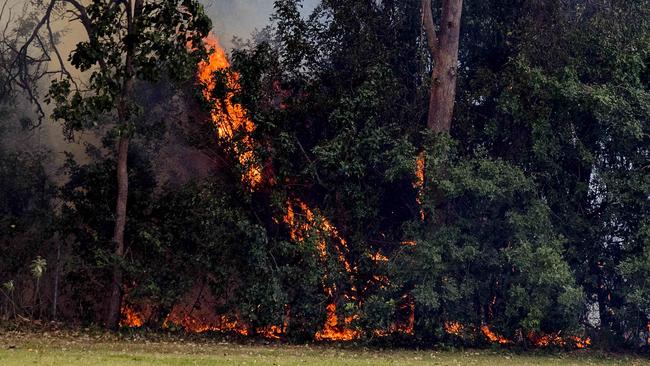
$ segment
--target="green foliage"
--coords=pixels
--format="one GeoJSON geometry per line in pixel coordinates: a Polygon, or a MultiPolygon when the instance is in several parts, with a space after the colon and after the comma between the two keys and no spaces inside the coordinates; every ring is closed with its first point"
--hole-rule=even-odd
{"type": "Polygon", "coordinates": [[[41,257],[39,255],[37,258],[33,260],[30,264],[30,271],[33,277],[38,280],[42,277],[47,267],[47,261],[41,257]]]}
{"type": "Polygon", "coordinates": [[[107,123],[115,123],[110,114],[119,111],[121,120],[116,127],[118,134],[132,134],[134,127],[134,118],[138,116],[142,107],[133,100],[126,100],[124,96],[130,79],[154,83],[165,77],[174,82],[185,82],[194,75],[198,61],[206,57],[203,39],[211,29],[211,22],[197,0],[151,0],[140,2],[138,13],[132,20],[128,3],[109,0],[93,0],[86,8],[87,18],[84,24],[90,40],[78,43],[70,58],[72,65],[83,72],[90,71],[87,93],[78,90],[72,79],[52,81],[48,101],[55,103],[53,118],[64,122],[64,130],[69,138],[77,131],[95,127],[107,123]]]}
{"type": "MultiPolygon", "coordinates": [[[[94,300],[103,298],[113,262],[126,267],[127,274],[126,283],[130,282],[128,276],[135,273],[133,268],[147,268],[146,261],[140,262],[129,259],[115,258],[112,240],[114,225],[114,207],[116,199],[115,174],[115,159],[109,158],[84,165],[78,165],[70,155],[66,165],[69,181],[61,187],[60,196],[62,202],[61,213],[57,223],[57,230],[62,237],[73,238],[72,255],[67,262],[66,281],[72,286],[70,296],[80,311],[78,316],[85,321],[97,322],[101,320],[98,307],[102,305],[94,300]]],[[[153,193],[156,183],[149,160],[143,150],[131,149],[129,175],[130,187],[128,205],[131,215],[127,222],[125,234],[132,251],[139,252],[143,245],[142,237],[147,232],[146,219],[154,204],[153,193]]]]}
{"type": "Polygon", "coordinates": [[[590,301],[597,303],[603,332],[612,334],[620,345],[631,333],[624,329],[639,329],[647,321],[625,301],[625,281],[617,270],[620,264],[641,255],[644,245],[640,232],[648,215],[648,178],[647,168],[650,118],[648,86],[649,22],[650,7],[643,1],[623,1],[606,5],[579,1],[571,3],[524,1],[518,7],[500,6],[496,3],[484,2],[468,6],[465,68],[460,86],[460,109],[454,134],[468,152],[481,145],[489,154],[516,165],[534,179],[536,188],[550,209],[552,226],[565,238],[566,257],[590,301]],[[496,55],[486,60],[484,54],[496,55]]]}
{"type": "Polygon", "coordinates": [[[0,258],[0,279],[5,280],[12,277],[26,268],[35,254],[39,253],[43,255],[47,255],[46,235],[50,228],[50,224],[54,216],[52,212],[55,190],[43,164],[46,158],[45,154],[37,151],[33,152],[14,151],[0,146],[0,249],[4,253],[0,258]]]}
{"type": "Polygon", "coordinates": [[[487,157],[483,152],[470,157],[459,156],[454,147],[446,147],[451,141],[438,138],[428,150],[426,172],[446,172],[434,176],[423,201],[427,216],[433,217],[437,224],[413,222],[409,226],[417,245],[403,249],[394,263],[396,286],[410,290],[415,298],[418,329],[415,333],[427,339],[440,337],[442,325],[447,321],[455,321],[478,328],[484,324],[494,325],[499,332],[512,338],[516,332],[572,330],[577,326],[584,298],[563,255],[563,240],[551,225],[549,208],[536,195],[534,182],[515,166],[504,161],[487,157]],[[436,204],[441,196],[446,198],[444,206],[436,204]]]}

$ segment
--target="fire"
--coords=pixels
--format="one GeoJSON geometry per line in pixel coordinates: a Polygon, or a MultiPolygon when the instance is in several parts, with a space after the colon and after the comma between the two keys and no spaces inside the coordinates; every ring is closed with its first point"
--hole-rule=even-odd
{"type": "Polygon", "coordinates": [[[173,312],[168,315],[163,324],[163,329],[169,329],[171,325],[179,326],[183,328],[188,332],[195,333],[203,333],[212,331],[219,332],[230,332],[239,334],[245,336],[249,335],[249,330],[244,324],[237,319],[234,319],[224,315],[218,316],[215,320],[208,322],[196,316],[189,314],[181,317],[176,313],[173,312]]]}
{"type": "MultiPolygon", "coordinates": [[[[256,159],[254,152],[254,142],[251,136],[255,129],[253,122],[247,117],[244,109],[241,105],[232,102],[233,94],[240,88],[237,74],[228,78],[228,89],[225,100],[218,100],[212,95],[218,86],[213,77],[215,72],[227,69],[230,65],[223,49],[215,38],[210,37],[205,40],[208,47],[212,52],[208,61],[199,65],[198,81],[202,86],[202,93],[206,100],[211,101],[221,108],[214,108],[211,117],[217,127],[218,137],[226,141],[232,141],[238,133],[243,137],[241,146],[235,144],[232,148],[241,165],[247,169],[241,180],[254,189],[262,183],[263,177],[262,169],[256,159]]],[[[338,258],[347,272],[352,273],[353,269],[346,257],[349,251],[346,240],[339,235],[338,231],[327,219],[318,217],[315,212],[300,200],[287,203],[287,212],[284,219],[285,223],[289,225],[291,239],[296,242],[300,242],[310,235],[310,231],[315,229],[318,236],[317,248],[322,259],[327,258],[327,238],[333,239],[338,258]],[[295,218],[294,208],[299,208],[304,215],[306,221],[300,223],[295,218]]],[[[341,328],[336,317],[335,305],[331,303],[328,307],[328,319],[320,336],[324,339],[341,340],[350,339],[355,333],[350,330],[341,328]]],[[[219,328],[228,327],[239,332],[244,333],[238,323],[224,319],[216,326],[219,328]]],[[[281,334],[282,328],[275,326],[258,330],[259,333],[266,334],[273,338],[281,334]]],[[[187,327],[195,328],[192,321],[183,318],[176,320],[187,327]]],[[[326,289],[329,294],[333,293],[333,289],[326,289]]],[[[200,329],[207,328],[203,325],[200,329]]]]}
{"type": "Polygon", "coordinates": [[[143,326],[144,322],[144,317],[142,313],[137,312],[131,307],[127,305],[123,305],[121,311],[121,316],[120,327],[129,328],[139,328],[143,326]]]}
{"type": "Polygon", "coordinates": [[[562,347],[566,347],[569,343],[573,344],[576,348],[581,349],[588,348],[591,344],[591,340],[589,337],[583,338],[576,336],[570,336],[566,338],[562,337],[559,332],[547,334],[537,334],[531,331],[528,335],[528,339],[534,346],[542,348],[552,346],[562,347]]]}
{"type": "MultiPolygon", "coordinates": [[[[210,37],[204,40],[211,53],[208,61],[200,63],[197,78],[202,88],[202,96],[216,106],[211,113],[211,118],[216,127],[218,138],[225,141],[243,168],[242,181],[252,189],[257,189],[268,175],[267,182],[273,185],[272,172],[263,171],[255,154],[255,142],[252,136],[256,129],[242,105],[233,102],[232,98],[240,88],[238,74],[228,74],[224,99],[213,96],[219,86],[215,80],[214,73],[228,69],[230,64],[224,51],[216,38],[210,37]],[[238,143],[233,142],[239,137],[238,143]]],[[[180,301],[164,319],[163,328],[168,329],[173,325],[194,333],[202,333],[211,331],[236,333],[245,336],[256,334],[269,339],[279,339],[286,333],[288,326],[288,314],[282,326],[272,325],[255,329],[241,320],[237,314],[219,315],[214,313],[214,300],[190,295],[194,302],[180,301]],[[180,304],[195,304],[189,308],[180,304]],[[208,302],[202,306],[197,306],[201,301],[208,302]]],[[[321,259],[325,261],[328,256],[328,241],[331,242],[339,262],[352,277],[356,271],[348,259],[350,253],[347,242],[333,224],[319,212],[299,199],[291,199],[286,204],[286,212],[283,219],[288,228],[291,240],[298,244],[313,235],[316,239],[316,248],[321,259]]],[[[325,285],[325,292],[331,301],[326,308],[326,320],[322,329],[313,336],[318,341],[348,341],[360,338],[362,333],[351,326],[358,315],[353,315],[340,319],[337,313],[336,288],[332,285],[325,285]]],[[[376,330],[374,334],[383,336],[391,333],[414,334],[415,316],[415,300],[408,294],[403,297],[397,310],[399,318],[388,330],[376,330]]],[[[420,219],[425,221],[425,212],[422,208],[425,182],[425,155],[420,153],[416,161],[414,187],[417,191],[416,201],[420,207],[420,219]]],[[[142,327],[145,321],[145,313],[135,311],[131,306],[123,305],[121,327],[142,327]]],[[[528,338],[535,346],[564,345],[568,342],[557,334],[541,335],[529,333],[528,338]]],[[[482,325],[479,330],[491,343],[512,344],[511,340],[493,332],[488,325],[482,325]]],[[[444,329],[447,333],[462,336],[466,327],[458,322],[444,322],[444,329]]],[[[572,336],[567,338],[578,348],[587,348],[591,343],[591,339],[572,336]]],[[[380,252],[368,254],[374,262],[386,262],[390,259],[380,252]]],[[[342,295],[347,299],[359,302],[356,288],[352,288],[342,295]]],[[[373,280],[381,284],[389,284],[387,276],[374,276],[373,280]]],[[[403,241],[403,246],[416,246],[416,241],[403,241]]],[[[474,334],[479,333],[476,328],[470,327],[474,334]]]]}
{"type": "Polygon", "coordinates": [[[589,337],[585,338],[581,338],[576,336],[570,336],[572,337],[568,337],[575,343],[576,348],[582,349],[587,348],[591,345],[591,340],[589,337]]]}
{"type": "Polygon", "coordinates": [[[462,335],[464,328],[463,324],[462,324],[458,322],[445,322],[444,327],[445,332],[449,334],[452,334],[458,336],[462,336],[462,335]]]}
{"type": "Polygon", "coordinates": [[[395,328],[397,332],[409,335],[414,335],[415,315],[415,301],[413,297],[409,295],[404,296],[405,301],[399,309],[408,313],[407,321],[400,324],[396,324],[395,328]]]}
{"type": "Polygon", "coordinates": [[[538,335],[531,332],[528,336],[529,341],[533,344],[538,347],[547,347],[551,345],[555,345],[563,347],[566,345],[566,341],[557,333],[546,334],[538,335]]]}
{"type": "Polygon", "coordinates": [[[378,253],[372,254],[370,256],[371,260],[372,260],[375,262],[388,262],[389,260],[389,258],[384,255],[380,252],[376,252],[378,253]]]}
{"type": "Polygon", "coordinates": [[[423,152],[418,157],[416,161],[416,169],[415,173],[416,179],[413,186],[417,191],[416,201],[420,208],[420,218],[423,222],[425,219],[425,212],[422,206],[423,191],[425,182],[425,157],[423,152]]]}
{"type": "Polygon", "coordinates": [[[228,90],[224,99],[219,101],[213,94],[218,86],[213,76],[215,72],[225,70],[230,66],[225,52],[216,38],[210,36],[204,40],[208,49],[212,52],[207,62],[201,62],[198,67],[198,73],[197,78],[202,87],[202,93],[205,99],[220,107],[212,109],[211,117],[217,128],[218,138],[231,142],[238,133],[243,135],[241,146],[239,144],[231,146],[240,163],[246,170],[242,180],[254,189],[262,183],[263,178],[262,169],[255,158],[253,141],[251,134],[256,130],[253,122],[248,118],[242,105],[231,102],[235,92],[240,89],[238,75],[234,74],[228,78],[228,90]]]}
{"type": "Polygon", "coordinates": [[[322,259],[327,258],[327,239],[330,238],[334,240],[335,244],[334,246],[340,262],[348,273],[352,273],[354,270],[346,257],[349,252],[347,242],[339,233],[329,220],[317,214],[305,203],[298,199],[287,202],[287,212],[284,217],[284,222],[289,227],[291,239],[295,242],[302,242],[312,234],[318,235],[317,248],[322,259]],[[296,219],[296,215],[294,207],[298,207],[303,214],[304,220],[302,222],[296,219]]]}
{"type": "Polygon", "coordinates": [[[481,326],[481,328],[482,332],[489,341],[493,343],[498,343],[503,345],[512,343],[513,342],[509,340],[502,336],[495,333],[491,330],[489,326],[485,325],[481,326]]]}
{"type": "Polygon", "coordinates": [[[285,329],[275,325],[271,325],[271,326],[260,328],[256,330],[256,333],[267,339],[280,340],[285,333],[285,329]]]}
{"type": "Polygon", "coordinates": [[[406,294],[402,299],[403,303],[398,306],[399,315],[407,314],[405,319],[403,318],[390,325],[388,329],[379,329],[374,331],[373,334],[378,337],[385,337],[393,334],[414,335],[415,317],[415,303],[413,298],[406,294]]]}
{"type": "Polygon", "coordinates": [[[339,324],[338,317],[336,313],[336,304],[332,303],[327,306],[327,319],[323,328],[315,334],[315,339],[319,341],[327,340],[330,341],[348,341],[356,339],[360,337],[360,332],[349,328],[349,326],[355,318],[352,316],[346,317],[343,322],[343,324],[339,324]]]}
{"type": "MultiPolygon", "coordinates": [[[[332,239],[335,243],[334,247],[336,251],[339,261],[344,267],[347,273],[353,273],[355,269],[351,265],[347,258],[349,251],[346,240],[340,235],[336,227],[333,226],[329,220],[316,213],[305,203],[297,198],[292,201],[287,202],[287,211],[284,217],[285,224],[289,227],[290,237],[295,242],[302,242],[311,235],[317,235],[317,248],[321,259],[325,260],[328,256],[327,247],[327,238],[332,239]],[[303,220],[298,220],[296,213],[295,208],[299,208],[302,213],[303,220]]],[[[315,340],[346,341],[356,339],[360,337],[360,332],[349,327],[355,317],[346,317],[341,324],[336,313],[336,304],[333,302],[327,306],[327,319],[322,330],[318,331],[315,335],[315,340]]],[[[331,298],[335,292],[333,287],[327,287],[325,291],[331,298]]]]}

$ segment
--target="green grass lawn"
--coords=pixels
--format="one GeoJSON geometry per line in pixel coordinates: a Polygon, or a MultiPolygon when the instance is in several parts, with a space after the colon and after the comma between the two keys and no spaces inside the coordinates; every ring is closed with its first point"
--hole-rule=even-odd
{"type": "Polygon", "coordinates": [[[588,351],[565,353],[547,353],[521,354],[500,350],[437,351],[384,350],[316,345],[304,346],[270,345],[245,345],[224,343],[214,340],[165,338],[119,337],[99,333],[49,332],[27,334],[14,332],[0,333],[0,366],[52,365],[61,366],[112,366],[151,365],[155,366],[216,365],[643,365],[650,364],[650,360],[638,356],[606,355],[588,351]]]}

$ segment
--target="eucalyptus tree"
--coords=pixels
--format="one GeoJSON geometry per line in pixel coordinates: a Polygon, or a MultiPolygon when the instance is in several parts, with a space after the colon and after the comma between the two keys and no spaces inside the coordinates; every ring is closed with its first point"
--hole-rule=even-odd
{"type": "Polygon", "coordinates": [[[453,116],[456,92],[458,60],[458,56],[460,37],[461,20],[463,4],[463,0],[442,0],[440,16],[437,28],[433,13],[431,0],[422,0],[422,16],[428,47],[434,62],[431,80],[431,88],[427,124],[429,128],[436,132],[445,132],[449,133],[453,116]]]}

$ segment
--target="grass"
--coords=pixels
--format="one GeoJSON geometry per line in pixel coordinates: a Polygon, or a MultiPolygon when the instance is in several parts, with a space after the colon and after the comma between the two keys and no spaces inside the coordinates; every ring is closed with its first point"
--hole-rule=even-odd
{"type": "Polygon", "coordinates": [[[538,353],[520,354],[503,350],[426,351],[403,350],[386,350],[318,345],[292,346],[277,344],[237,344],[221,342],[213,339],[199,338],[184,339],[161,336],[156,337],[122,336],[85,331],[81,332],[69,332],[54,331],[38,333],[0,332],[0,366],[13,366],[39,365],[48,366],[137,366],[252,365],[302,365],[306,366],[335,365],[488,365],[523,365],[650,365],[650,359],[629,355],[610,355],[586,351],[566,353],[538,353]]]}

